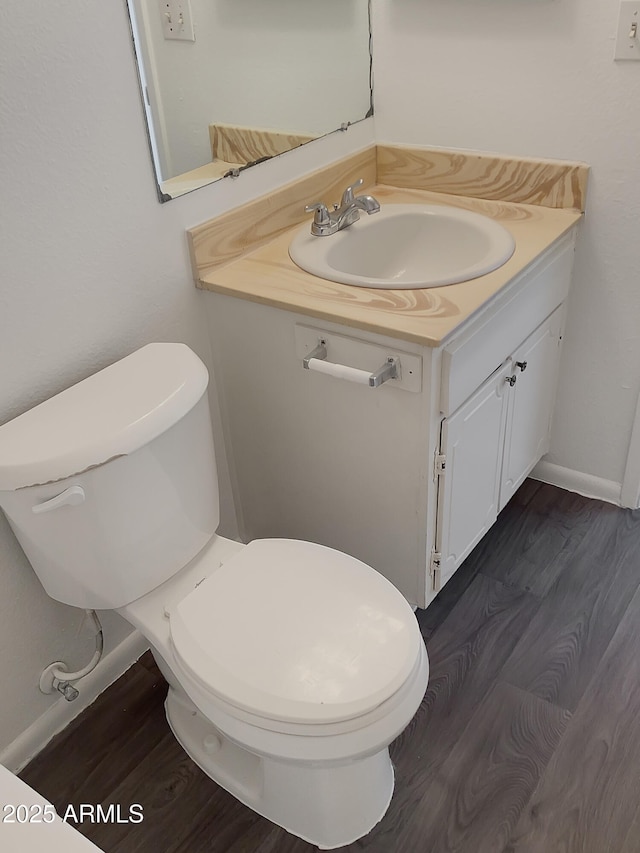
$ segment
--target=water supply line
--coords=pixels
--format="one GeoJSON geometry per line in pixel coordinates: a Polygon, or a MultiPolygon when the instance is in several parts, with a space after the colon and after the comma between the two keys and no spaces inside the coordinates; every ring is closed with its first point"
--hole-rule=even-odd
{"type": "Polygon", "coordinates": [[[87,609],[85,613],[88,620],[95,630],[95,641],[96,649],[89,663],[81,669],[70,673],[66,664],[61,661],[56,661],[45,668],[41,675],[39,684],[41,692],[49,694],[57,691],[68,701],[73,701],[78,697],[79,691],[73,686],[73,682],[77,681],[89,674],[97,665],[103,654],[104,643],[103,630],[99,619],[95,611],[87,609]]]}

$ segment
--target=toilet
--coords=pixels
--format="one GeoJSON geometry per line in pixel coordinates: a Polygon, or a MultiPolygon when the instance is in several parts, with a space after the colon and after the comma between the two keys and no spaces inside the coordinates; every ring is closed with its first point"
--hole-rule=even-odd
{"type": "Polygon", "coordinates": [[[428,657],[411,607],[393,585],[372,568],[345,554],[314,543],[284,539],[259,539],[246,545],[217,535],[219,508],[216,468],[207,396],[208,372],[198,357],[184,344],[156,343],[146,346],[0,427],[0,506],[49,596],[82,609],[115,609],[144,635],[169,686],[165,707],[169,725],[183,748],[208,776],[253,810],[323,850],[343,846],[368,833],[384,815],[393,794],[394,774],[387,747],[408,725],[424,697],[428,676],[428,657]]]}

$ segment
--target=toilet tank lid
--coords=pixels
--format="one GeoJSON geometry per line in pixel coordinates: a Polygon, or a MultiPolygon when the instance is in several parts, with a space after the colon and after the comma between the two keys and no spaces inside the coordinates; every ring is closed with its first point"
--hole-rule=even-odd
{"type": "Polygon", "coordinates": [[[205,392],[208,382],[208,370],[195,353],[183,343],[152,343],[85,379],[0,427],[0,492],[63,479],[137,450],[170,428],[192,409],[205,392]]]}

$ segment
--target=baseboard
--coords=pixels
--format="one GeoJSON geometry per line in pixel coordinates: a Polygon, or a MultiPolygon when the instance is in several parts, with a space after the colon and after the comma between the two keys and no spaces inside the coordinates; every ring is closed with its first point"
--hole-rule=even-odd
{"type": "Polygon", "coordinates": [[[98,696],[136,662],[148,648],[148,642],[138,631],[134,631],[102,659],[98,666],[78,683],[79,697],[71,703],[61,697],[25,731],[0,753],[0,763],[12,772],[17,773],[46,746],[51,739],[70,724],[72,720],[93,703],[98,696]]]}
{"type": "Polygon", "coordinates": [[[543,460],[534,467],[530,475],[531,478],[575,492],[589,498],[593,498],[621,506],[621,484],[616,482],[580,472],[543,460]]]}

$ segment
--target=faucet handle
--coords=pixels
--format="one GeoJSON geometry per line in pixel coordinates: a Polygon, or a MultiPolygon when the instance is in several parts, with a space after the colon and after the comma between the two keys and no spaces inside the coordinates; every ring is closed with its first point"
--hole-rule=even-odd
{"type": "Polygon", "coordinates": [[[314,212],[314,224],[320,226],[329,224],[330,220],[328,209],[326,205],[322,202],[319,201],[305,206],[305,212],[308,213],[314,212]]]}
{"type": "Polygon", "coordinates": [[[315,236],[324,236],[335,233],[337,229],[337,223],[332,220],[327,207],[323,202],[316,202],[305,206],[305,212],[309,213],[314,211],[314,218],[311,227],[311,233],[315,236]]]}
{"type": "Polygon", "coordinates": [[[353,202],[354,200],[354,190],[358,189],[364,185],[364,181],[361,177],[354,184],[347,187],[343,193],[341,202],[341,206],[343,207],[353,202]]]}

